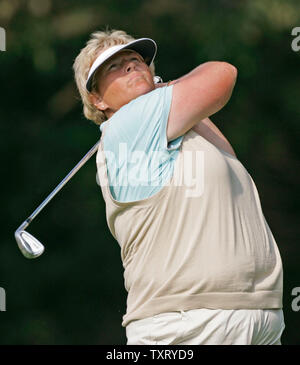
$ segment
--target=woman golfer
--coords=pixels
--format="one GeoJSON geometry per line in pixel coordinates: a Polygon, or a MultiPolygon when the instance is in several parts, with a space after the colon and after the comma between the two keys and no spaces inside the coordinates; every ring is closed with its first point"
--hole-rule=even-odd
{"type": "Polygon", "coordinates": [[[281,344],[281,336],[285,327],[282,306],[283,276],[280,252],[263,214],[258,193],[254,181],[236,156],[231,145],[209,118],[226,104],[230,98],[236,81],[237,69],[226,62],[205,62],[182,77],[166,84],[155,84],[153,61],[157,50],[155,42],[148,38],[134,39],[123,31],[94,32],[74,62],[75,79],[82,98],[85,116],[99,125],[102,132],[97,157],[97,177],[105,201],[108,227],[120,246],[124,272],[125,287],[128,292],[126,313],[121,324],[126,328],[127,344],[281,344]]]}

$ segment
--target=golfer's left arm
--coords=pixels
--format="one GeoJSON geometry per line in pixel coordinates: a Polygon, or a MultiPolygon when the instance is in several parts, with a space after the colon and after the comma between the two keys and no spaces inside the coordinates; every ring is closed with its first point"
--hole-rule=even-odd
{"type": "Polygon", "coordinates": [[[211,120],[209,117],[206,118],[197,122],[192,129],[197,133],[199,134],[210,141],[216,141],[216,145],[217,145],[224,150],[225,150],[237,157],[235,152],[233,148],[228,140],[211,120]]]}

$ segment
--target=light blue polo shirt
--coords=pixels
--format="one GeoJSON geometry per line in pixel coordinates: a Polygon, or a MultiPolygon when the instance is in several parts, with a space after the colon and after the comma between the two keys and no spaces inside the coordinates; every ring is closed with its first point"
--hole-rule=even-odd
{"type": "Polygon", "coordinates": [[[135,201],[148,198],[156,193],[169,181],[172,176],[175,162],[184,136],[181,136],[172,141],[167,142],[166,128],[171,104],[172,97],[173,85],[158,88],[133,100],[118,110],[111,118],[100,125],[100,132],[105,127],[105,134],[103,138],[103,147],[106,159],[107,171],[111,194],[114,199],[121,202],[135,201]]]}

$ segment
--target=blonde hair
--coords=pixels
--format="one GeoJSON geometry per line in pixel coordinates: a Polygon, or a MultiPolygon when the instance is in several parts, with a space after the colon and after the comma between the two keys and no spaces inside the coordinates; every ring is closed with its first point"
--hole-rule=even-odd
{"type": "MultiPolygon", "coordinates": [[[[126,44],[135,39],[124,31],[118,30],[108,30],[104,31],[97,31],[91,34],[90,40],[86,44],[74,61],[73,68],[75,75],[76,84],[82,100],[84,116],[88,119],[99,125],[107,119],[105,113],[97,108],[90,100],[89,93],[86,88],[86,83],[89,71],[92,64],[101,51],[118,44],[126,44]]],[[[153,77],[155,73],[153,62],[149,67],[153,77]]],[[[93,81],[92,92],[95,91],[96,82],[93,81]]],[[[96,78],[95,74],[94,81],[96,78]]]]}

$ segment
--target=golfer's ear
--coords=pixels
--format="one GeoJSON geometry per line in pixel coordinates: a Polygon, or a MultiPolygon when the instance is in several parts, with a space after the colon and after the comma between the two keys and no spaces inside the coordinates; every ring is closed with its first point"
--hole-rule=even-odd
{"type": "Polygon", "coordinates": [[[91,103],[98,109],[104,112],[108,107],[108,106],[98,94],[92,93],[89,96],[91,103]]]}

